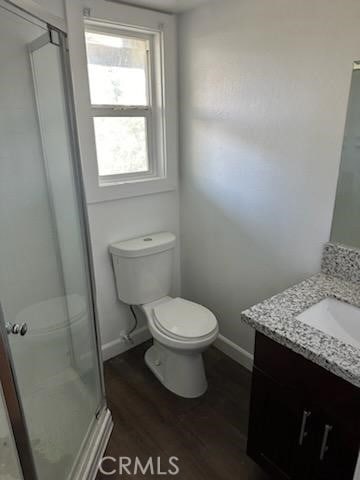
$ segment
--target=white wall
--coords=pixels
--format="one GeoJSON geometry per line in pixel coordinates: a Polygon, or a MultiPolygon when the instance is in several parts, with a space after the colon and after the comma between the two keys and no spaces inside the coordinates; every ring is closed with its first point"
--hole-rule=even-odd
{"type": "MultiPolygon", "coordinates": [[[[171,191],[101,202],[93,200],[87,187],[88,211],[90,226],[90,232],[93,254],[98,309],[104,358],[109,358],[132,346],[121,343],[120,339],[133,325],[134,321],[127,306],[121,303],[117,298],[111,260],[108,249],[110,243],[121,240],[159,231],[169,230],[179,237],[179,206],[177,186],[177,108],[173,107],[170,128],[175,131],[172,137],[170,154],[167,159],[176,168],[175,189],[171,191]]],[[[120,14],[135,18],[127,24],[135,24],[138,17],[146,23],[148,17],[151,22],[156,22],[157,14],[119,5],[98,0],[85,2],[81,0],[67,0],[66,6],[69,35],[70,55],[74,83],[76,110],[84,175],[87,186],[96,183],[98,178],[94,178],[94,169],[88,167],[96,161],[95,145],[92,121],[90,117],[90,102],[87,81],[86,63],[83,30],[82,8],[86,5],[91,7],[97,18],[107,18],[111,12],[113,21],[120,14]]],[[[172,294],[178,294],[180,286],[179,246],[177,244],[172,294]]],[[[139,342],[150,336],[143,329],[144,323],[142,319],[134,336],[135,342],[139,342]]],[[[168,92],[176,88],[176,72],[175,57],[171,73],[172,82],[168,83],[168,92]]],[[[171,105],[176,104],[176,95],[170,94],[171,105]]],[[[175,31],[173,31],[174,44],[167,46],[172,50],[175,46],[175,31]]],[[[165,56],[170,54],[165,52],[165,56]]]]}
{"type": "Polygon", "coordinates": [[[35,3],[47,10],[48,12],[61,18],[65,18],[65,9],[63,0],[35,0],[35,3]]]}
{"type": "MultiPolygon", "coordinates": [[[[114,276],[110,256],[108,252],[108,247],[110,243],[123,239],[130,238],[158,231],[171,231],[179,237],[178,197],[177,192],[163,193],[108,202],[88,205],[94,261],[98,306],[104,357],[107,358],[120,352],[126,345],[119,343],[120,336],[133,325],[133,320],[127,306],[118,300],[115,287],[114,276]]],[[[174,295],[179,292],[180,280],[179,255],[179,248],[176,252],[176,265],[174,273],[173,290],[174,295]]],[[[143,335],[137,337],[135,333],[136,341],[145,340],[143,335]]],[[[145,324],[140,321],[139,329],[145,324]]]]}
{"type": "Polygon", "coordinates": [[[263,0],[229,0],[215,3],[182,15],[179,26],[181,131],[181,158],[180,163],[183,296],[209,306],[218,316],[222,334],[246,350],[253,351],[253,332],[239,321],[241,310],[318,271],[322,246],[329,236],[353,60],[359,57],[360,33],[359,27],[360,5],[357,0],[317,0],[313,1],[263,0]]]}

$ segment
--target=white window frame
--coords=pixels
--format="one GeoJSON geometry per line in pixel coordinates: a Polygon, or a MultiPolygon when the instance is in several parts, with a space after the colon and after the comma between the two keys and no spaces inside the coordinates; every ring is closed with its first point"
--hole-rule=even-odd
{"type": "Polygon", "coordinates": [[[85,32],[100,33],[117,37],[138,38],[147,41],[148,45],[147,74],[147,93],[148,105],[141,106],[129,105],[91,105],[93,118],[100,117],[143,117],[146,121],[146,145],[149,169],[145,171],[121,174],[115,174],[104,176],[99,175],[99,186],[104,187],[120,183],[164,177],[166,161],[164,157],[165,152],[163,130],[162,79],[162,51],[161,32],[146,30],[134,27],[129,28],[123,25],[117,25],[85,19],[85,32]],[[156,66],[156,58],[161,61],[156,66]]]}
{"type": "Polygon", "coordinates": [[[178,188],[178,127],[176,22],[175,16],[116,3],[96,0],[65,0],[68,29],[70,60],[76,101],[75,106],[81,157],[87,203],[96,203],[175,190],[178,188]],[[107,26],[111,25],[115,28],[132,29],[136,32],[142,31],[146,34],[154,35],[154,39],[159,43],[159,48],[155,48],[154,63],[158,76],[156,80],[156,104],[152,107],[156,125],[155,133],[157,149],[154,155],[159,168],[154,174],[142,177],[123,179],[119,182],[109,182],[106,187],[100,185],[99,178],[92,110],[90,96],[85,39],[85,23],[90,21],[107,26]],[[84,15],[84,9],[90,12],[90,17],[84,15]]]}

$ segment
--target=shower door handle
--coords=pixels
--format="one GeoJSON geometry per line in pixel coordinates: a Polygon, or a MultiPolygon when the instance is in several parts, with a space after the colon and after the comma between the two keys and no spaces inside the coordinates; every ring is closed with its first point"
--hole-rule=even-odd
{"type": "Polygon", "coordinates": [[[22,404],[21,396],[19,391],[11,349],[8,337],[9,333],[7,327],[1,302],[0,300],[0,386],[8,415],[10,425],[17,451],[20,465],[24,480],[35,480],[38,478],[33,458],[33,452],[22,404]]]}
{"type": "Polygon", "coordinates": [[[5,326],[7,334],[9,335],[12,334],[16,335],[19,334],[22,336],[26,335],[28,328],[27,323],[19,324],[17,323],[13,324],[9,322],[6,322],[5,326]]]}

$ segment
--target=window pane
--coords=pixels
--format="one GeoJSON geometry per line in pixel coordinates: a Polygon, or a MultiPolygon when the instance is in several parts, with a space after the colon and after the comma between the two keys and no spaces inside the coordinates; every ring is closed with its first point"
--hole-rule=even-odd
{"type": "Polygon", "coordinates": [[[147,105],[147,74],[146,70],[148,41],[141,38],[135,38],[105,34],[86,32],[86,40],[89,78],[91,99],[92,105],[147,105]]]}
{"type": "Polygon", "coordinates": [[[95,117],[94,120],[99,176],[144,172],[149,171],[149,165],[146,142],[146,119],[143,117],[95,117]]]}

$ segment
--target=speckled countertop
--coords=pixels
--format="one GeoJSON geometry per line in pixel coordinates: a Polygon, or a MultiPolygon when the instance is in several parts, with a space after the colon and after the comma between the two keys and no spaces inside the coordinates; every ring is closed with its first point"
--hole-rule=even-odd
{"type": "Polygon", "coordinates": [[[351,304],[360,307],[360,284],[348,281],[331,274],[320,273],[242,312],[241,316],[242,320],[258,331],[287,347],[353,384],[360,387],[360,349],[345,343],[300,321],[295,318],[298,314],[327,297],[331,297],[351,304]]]}

